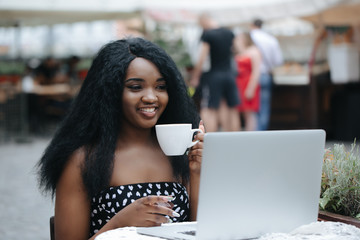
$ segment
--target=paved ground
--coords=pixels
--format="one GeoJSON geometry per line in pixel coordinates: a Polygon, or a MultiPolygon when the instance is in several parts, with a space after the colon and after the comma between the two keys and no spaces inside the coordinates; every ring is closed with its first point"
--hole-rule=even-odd
{"type": "MultiPolygon", "coordinates": [[[[0,233],[1,239],[18,240],[41,240],[49,239],[49,217],[53,215],[53,210],[54,206],[50,197],[43,196],[39,191],[37,187],[37,183],[34,166],[39,159],[50,139],[47,137],[37,137],[32,139],[27,143],[17,143],[13,141],[9,143],[0,142],[0,233]]],[[[332,146],[334,142],[327,142],[327,147],[332,146]]]]}
{"type": "Polygon", "coordinates": [[[45,240],[49,239],[49,218],[53,213],[53,203],[50,196],[46,197],[41,194],[37,187],[37,181],[35,173],[34,166],[40,157],[45,147],[49,140],[45,138],[37,138],[28,143],[0,143],[0,233],[1,239],[16,240],[45,240]]]}

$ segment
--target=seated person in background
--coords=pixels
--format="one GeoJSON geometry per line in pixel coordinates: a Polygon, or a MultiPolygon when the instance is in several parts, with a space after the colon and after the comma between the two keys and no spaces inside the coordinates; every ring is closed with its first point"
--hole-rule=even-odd
{"type": "Polygon", "coordinates": [[[260,103],[260,89],[259,80],[260,76],[261,54],[257,47],[254,44],[251,38],[249,33],[245,32],[240,34],[236,38],[235,44],[238,54],[234,57],[237,65],[238,73],[236,80],[236,82],[241,100],[238,106],[238,110],[241,115],[243,115],[244,119],[245,131],[252,131],[257,130],[257,112],[259,111],[260,103]]]}
{"type": "Polygon", "coordinates": [[[194,104],[188,95],[185,83],[173,60],[162,49],[150,42],[140,38],[130,38],[112,42],[104,46],[95,57],[78,95],[70,111],[62,123],[38,164],[41,188],[52,193],[55,198],[55,239],[94,239],[98,234],[111,229],[128,226],[155,226],[172,221],[187,221],[196,219],[199,183],[204,133],[198,133],[195,138],[200,141],[191,148],[187,155],[168,157],[162,152],[156,137],[154,128],[155,124],[176,123],[192,123],[193,127],[204,129],[194,104]]]}
{"type": "Polygon", "coordinates": [[[78,76],[78,71],[77,67],[80,61],[80,58],[77,56],[73,55],[68,58],[63,65],[63,70],[69,80],[70,84],[73,85],[80,85],[80,82],[78,76]]]}
{"type": "Polygon", "coordinates": [[[57,60],[52,57],[47,57],[35,70],[35,79],[38,84],[42,85],[46,85],[58,83],[67,83],[68,79],[66,75],[61,73],[60,68],[60,64],[57,60]]]}
{"type": "Polygon", "coordinates": [[[80,58],[78,56],[72,55],[74,56],[69,57],[67,61],[66,62],[67,70],[66,72],[69,78],[77,78],[76,73],[77,75],[77,66],[80,61],[80,58]]]}
{"type": "Polygon", "coordinates": [[[61,70],[61,64],[55,59],[51,57],[47,57],[35,70],[33,84],[31,92],[35,94],[33,97],[34,99],[33,101],[39,110],[40,118],[44,119],[48,117],[63,117],[68,110],[74,95],[78,92],[72,89],[69,76],[61,70]]]}

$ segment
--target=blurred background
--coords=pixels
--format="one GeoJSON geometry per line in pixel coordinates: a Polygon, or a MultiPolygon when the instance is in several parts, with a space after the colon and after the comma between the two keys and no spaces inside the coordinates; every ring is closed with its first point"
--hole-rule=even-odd
{"type": "Polygon", "coordinates": [[[173,57],[187,82],[198,53],[199,40],[202,30],[197,21],[199,15],[205,11],[211,13],[220,24],[231,29],[236,33],[249,29],[251,22],[258,17],[264,21],[263,29],[278,38],[285,62],[274,71],[274,85],[269,129],[304,129],[321,128],[327,131],[327,141],[352,141],[360,136],[360,76],[359,72],[360,30],[360,0],[223,0],[219,1],[199,0],[61,0],[0,0],[0,185],[0,211],[3,217],[0,221],[0,238],[9,239],[48,239],[48,217],[53,214],[51,199],[42,198],[36,188],[36,179],[33,168],[84,80],[93,57],[102,45],[110,41],[129,36],[141,36],[159,44],[173,57]],[[19,235],[18,226],[23,226],[29,236],[19,235]],[[16,179],[10,185],[8,179],[16,179]]]}
{"type": "Polygon", "coordinates": [[[269,129],[324,128],[329,139],[351,140],[360,135],[359,94],[360,0],[256,0],[250,1],[236,0],[211,1],[199,0],[195,1],[135,0],[130,2],[110,0],[37,0],[29,2],[21,0],[4,1],[0,0],[0,143],[14,139],[21,140],[32,135],[45,135],[56,126],[56,121],[62,117],[85,76],[90,65],[92,58],[102,45],[110,41],[128,36],[142,36],[159,44],[172,56],[183,73],[186,81],[195,61],[198,51],[199,40],[202,30],[197,23],[198,16],[205,11],[211,13],[221,25],[232,29],[235,33],[248,29],[254,18],[261,18],[264,22],[264,30],[276,36],[280,43],[285,62],[275,70],[271,119],[269,129]],[[52,78],[51,83],[62,83],[52,87],[46,78],[52,78]],[[40,88],[35,83],[48,86],[40,88]]]}

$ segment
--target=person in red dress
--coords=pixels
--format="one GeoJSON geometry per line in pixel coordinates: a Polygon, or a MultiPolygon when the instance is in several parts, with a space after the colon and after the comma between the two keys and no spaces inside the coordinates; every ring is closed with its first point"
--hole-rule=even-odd
{"type": "Polygon", "coordinates": [[[261,54],[257,47],[254,44],[251,38],[249,33],[243,32],[236,37],[236,47],[238,54],[234,57],[237,65],[238,73],[236,80],[236,82],[241,100],[239,105],[237,107],[239,112],[242,116],[244,120],[244,130],[248,131],[252,131],[256,130],[257,123],[257,119],[256,114],[259,110],[260,104],[260,87],[259,83],[261,58],[261,54]]]}

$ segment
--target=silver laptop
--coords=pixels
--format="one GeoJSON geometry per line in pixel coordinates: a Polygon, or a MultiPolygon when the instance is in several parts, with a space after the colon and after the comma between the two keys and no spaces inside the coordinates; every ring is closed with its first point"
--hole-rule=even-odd
{"type": "Polygon", "coordinates": [[[280,232],[289,232],[302,225],[317,221],[322,169],[322,162],[325,145],[325,132],[321,130],[291,130],[287,131],[224,132],[206,133],[204,141],[203,159],[201,173],[197,222],[187,223],[164,224],[159,227],[137,228],[138,233],[170,239],[240,239],[257,238],[267,233],[280,232]]]}

